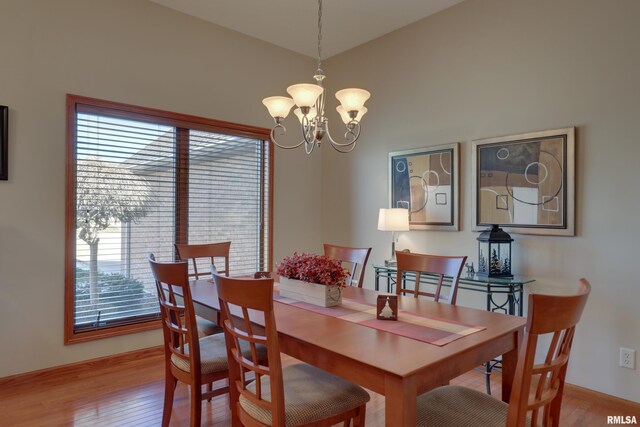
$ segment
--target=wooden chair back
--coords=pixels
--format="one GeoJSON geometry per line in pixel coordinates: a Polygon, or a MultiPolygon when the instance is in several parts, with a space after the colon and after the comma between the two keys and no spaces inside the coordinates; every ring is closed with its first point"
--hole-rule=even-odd
{"type": "Polygon", "coordinates": [[[397,266],[396,289],[396,294],[401,295],[411,294],[415,297],[422,296],[431,297],[437,302],[444,299],[454,306],[456,302],[459,278],[466,260],[467,256],[440,256],[412,253],[401,251],[396,251],[397,266]],[[420,281],[422,273],[427,273],[435,276],[437,281],[434,293],[420,290],[420,281]],[[409,289],[405,287],[406,283],[405,276],[405,272],[414,272],[416,276],[414,289],[409,289]],[[442,291],[443,277],[451,277],[451,282],[448,295],[443,295],[442,291]]]}
{"type": "Polygon", "coordinates": [[[510,399],[507,422],[507,427],[524,426],[527,414],[531,410],[531,425],[558,426],[561,403],[568,361],[576,325],[580,319],[591,289],[589,282],[581,278],[577,294],[566,296],[535,294],[529,295],[527,324],[525,329],[524,344],[520,352],[510,399]],[[552,333],[544,361],[536,365],[535,358],[540,336],[552,333]]]}
{"type": "Polygon", "coordinates": [[[256,423],[251,417],[243,412],[237,401],[240,395],[258,406],[272,412],[272,426],[285,427],[284,394],[281,360],[273,306],[273,278],[255,279],[234,279],[215,274],[214,281],[217,289],[222,315],[222,322],[228,349],[230,387],[235,387],[235,392],[230,393],[233,406],[244,426],[256,423]],[[265,401],[260,379],[264,374],[270,377],[270,399],[265,401]],[[267,349],[268,364],[262,364],[259,359],[256,345],[264,345],[267,349]],[[260,315],[264,317],[264,329],[253,326],[249,315],[251,310],[252,316],[260,315]],[[251,358],[244,357],[239,345],[241,341],[249,342],[251,358]],[[255,377],[255,392],[248,390],[246,378],[248,373],[253,373],[255,377]]]}
{"type": "Polygon", "coordinates": [[[354,284],[361,288],[363,287],[366,265],[372,248],[354,248],[338,246],[324,243],[324,255],[330,258],[339,260],[350,265],[350,274],[349,285],[353,286],[354,284]]]}
{"type": "Polygon", "coordinates": [[[224,275],[229,276],[229,256],[231,241],[226,242],[203,244],[175,244],[176,252],[179,260],[185,261],[192,260],[193,273],[189,273],[189,278],[199,279],[211,275],[210,265],[213,264],[216,268],[217,272],[224,275]],[[203,258],[209,261],[206,266],[198,271],[198,260],[203,258]],[[215,264],[215,258],[224,258],[224,269],[220,269],[220,265],[215,264]]]}
{"type": "Polygon", "coordinates": [[[169,364],[172,354],[189,362],[191,377],[200,378],[201,370],[199,341],[193,304],[189,286],[188,271],[188,266],[186,262],[170,263],[160,263],[156,261],[154,255],[150,253],[148,260],[155,280],[162,321],[166,364],[169,364]],[[189,351],[184,351],[187,344],[189,351]]]}

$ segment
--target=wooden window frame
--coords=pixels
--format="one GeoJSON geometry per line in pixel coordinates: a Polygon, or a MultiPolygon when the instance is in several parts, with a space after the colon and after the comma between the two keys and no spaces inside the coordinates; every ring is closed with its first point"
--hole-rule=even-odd
{"type": "MultiPolygon", "coordinates": [[[[268,147],[268,223],[267,227],[268,239],[267,247],[268,255],[268,266],[273,266],[273,199],[274,191],[273,168],[274,164],[273,145],[270,139],[270,129],[250,126],[179,113],[103,100],[71,94],[67,94],[66,101],[67,116],[66,157],[65,239],[65,285],[64,344],[71,344],[161,328],[160,319],[149,320],[138,323],[115,326],[101,329],[78,332],[74,331],[75,289],[76,238],[76,164],[77,158],[76,129],[78,106],[82,112],[104,114],[107,109],[110,116],[128,119],[154,120],[160,123],[176,127],[235,135],[262,140],[268,147]]],[[[185,206],[176,206],[176,243],[186,243],[187,229],[186,218],[179,212],[184,212],[185,206]]],[[[176,179],[176,190],[180,191],[188,188],[188,171],[181,170],[176,179]]],[[[180,154],[179,161],[184,161],[185,150],[177,149],[180,154]]]]}

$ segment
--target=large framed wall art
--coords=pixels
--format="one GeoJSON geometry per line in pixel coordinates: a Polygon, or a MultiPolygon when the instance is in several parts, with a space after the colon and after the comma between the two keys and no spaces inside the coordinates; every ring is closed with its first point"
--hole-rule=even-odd
{"type": "Polygon", "coordinates": [[[390,207],[395,208],[405,208],[409,210],[409,222],[411,230],[459,230],[459,165],[458,142],[453,144],[443,145],[389,153],[389,187],[390,207]]]}
{"type": "Polygon", "coordinates": [[[8,180],[8,106],[0,106],[0,180],[8,180]]]}
{"type": "Polygon", "coordinates": [[[575,127],[478,140],[472,142],[473,218],[473,228],[477,231],[495,223],[513,233],[570,236],[574,236],[575,158],[575,127]]]}

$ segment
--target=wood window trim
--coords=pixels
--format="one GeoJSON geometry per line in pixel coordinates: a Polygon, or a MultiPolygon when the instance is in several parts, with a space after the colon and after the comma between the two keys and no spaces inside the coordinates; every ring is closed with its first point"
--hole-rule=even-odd
{"type": "MultiPolygon", "coordinates": [[[[162,322],[158,319],[94,330],[78,332],[74,331],[75,279],[74,274],[76,258],[76,219],[76,178],[76,115],[79,105],[82,112],[104,114],[106,109],[110,110],[109,115],[122,118],[148,120],[152,118],[167,125],[230,134],[263,140],[267,145],[269,154],[268,159],[268,205],[268,267],[273,267],[273,197],[274,191],[273,168],[274,164],[273,147],[269,129],[238,124],[196,116],[92,98],[67,93],[66,100],[67,131],[66,140],[65,230],[65,281],[64,314],[64,345],[73,344],[160,328],[162,322]]],[[[180,178],[176,184],[178,188],[186,186],[187,174],[180,174],[180,178]]],[[[178,234],[180,238],[184,237],[184,226],[178,234]]]]}

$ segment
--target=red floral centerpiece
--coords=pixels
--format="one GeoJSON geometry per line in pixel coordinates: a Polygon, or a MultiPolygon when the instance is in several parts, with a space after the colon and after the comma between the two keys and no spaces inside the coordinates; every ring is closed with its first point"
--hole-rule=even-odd
{"type": "Polygon", "coordinates": [[[350,273],[342,267],[341,261],[332,259],[323,255],[309,254],[304,253],[300,254],[296,252],[291,256],[285,257],[278,266],[277,273],[280,277],[279,284],[280,296],[327,307],[341,304],[341,288],[345,287],[350,273]]]}
{"type": "Polygon", "coordinates": [[[294,252],[292,256],[285,257],[278,266],[277,273],[279,276],[327,286],[337,286],[344,287],[350,274],[347,270],[342,267],[341,261],[329,258],[323,255],[310,254],[294,252]]]}

